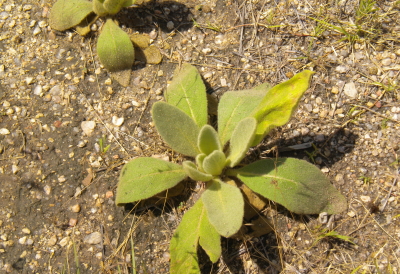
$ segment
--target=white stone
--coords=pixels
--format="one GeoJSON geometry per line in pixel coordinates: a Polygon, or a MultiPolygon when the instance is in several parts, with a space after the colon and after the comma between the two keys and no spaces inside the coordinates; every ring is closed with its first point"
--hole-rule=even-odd
{"type": "Polygon", "coordinates": [[[96,245],[97,244],[101,243],[102,239],[102,236],[100,232],[93,232],[85,237],[83,241],[88,244],[96,245]]]}
{"type": "Polygon", "coordinates": [[[122,125],[124,121],[124,117],[120,117],[114,116],[112,118],[112,122],[115,126],[119,126],[118,127],[122,125]]]}
{"type": "Polygon", "coordinates": [[[363,201],[365,203],[369,203],[371,201],[371,197],[369,196],[360,196],[361,201],[363,201]]]}
{"type": "Polygon", "coordinates": [[[62,247],[66,246],[67,245],[69,241],[69,237],[64,237],[63,240],[62,238],[58,244],[62,247]]]}
{"type": "Polygon", "coordinates": [[[93,132],[96,126],[96,123],[93,121],[84,121],[81,123],[81,127],[85,135],[90,136],[93,132]]]}
{"type": "Polygon", "coordinates": [[[6,135],[10,134],[10,131],[9,130],[5,128],[1,128],[0,131],[0,135],[6,135]]]}
{"type": "Polygon", "coordinates": [[[350,83],[346,83],[343,90],[344,94],[353,99],[356,99],[358,95],[357,88],[356,90],[355,83],[353,82],[348,82],[350,83]]]}

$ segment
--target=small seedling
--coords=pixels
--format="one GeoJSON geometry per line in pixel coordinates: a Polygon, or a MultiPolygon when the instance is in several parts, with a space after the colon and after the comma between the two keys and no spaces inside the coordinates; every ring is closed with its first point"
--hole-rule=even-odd
{"type": "Polygon", "coordinates": [[[98,140],[100,151],[100,152],[102,155],[106,154],[109,149],[111,145],[110,144],[106,146],[105,145],[106,139],[104,135],[103,137],[98,140]]]}
{"type": "Polygon", "coordinates": [[[205,189],[201,196],[184,215],[170,243],[171,262],[170,267],[171,273],[200,273],[197,251],[199,245],[203,248],[212,262],[216,262],[221,254],[220,236],[229,237],[237,233],[243,224],[245,192],[244,186],[261,196],[281,204],[294,213],[303,214],[317,214],[323,212],[334,215],[346,209],[346,199],[333,186],[319,169],[306,161],[290,158],[263,159],[244,166],[240,165],[250,147],[258,145],[271,130],[288,122],[297,106],[300,99],[308,87],[313,72],[306,70],[296,75],[291,79],[274,87],[264,84],[250,90],[228,91],[221,98],[218,108],[218,131],[208,124],[207,101],[206,88],[197,69],[186,63],[176,73],[166,92],[166,102],[156,102],[152,108],[152,117],[157,131],[168,145],[174,150],[195,160],[184,160],[182,165],[153,158],[145,157],[133,159],[125,165],[121,173],[117,189],[116,204],[121,205],[149,198],[167,189],[174,187],[187,177],[205,183],[205,189]]]}
{"type": "MultiPolygon", "coordinates": [[[[121,29],[118,24],[112,17],[119,12],[122,8],[132,6],[136,0],[93,0],[92,2],[85,0],[58,0],[53,6],[51,10],[49,21],[51,28],[59,31],[63,31],[74,27],[76,31],[83,36],[89,33],[91,30],[90,26],[100,17],[105,17],[106,19],[97,41],[97,53],[101,62],[108,71],[112,72],[113,77],[124,86],[128,85],[129,81],[130,70],[135,60],[135,50],[134,45],[136,41],[121,29]]],[[[149,46],[149,51],[143,50],[139,50],[140,54],[153,61],[147,63],[159,63],[161,60],[161,54],[154,51],[154,47],[149,46]],[[159,56],[156,59],[153,55],[159,56]]]]}
{"type": "Polygon", "coordinates": [[[339,233],[334,230],[328,231],[327,229],[323,229],[313,245],[315,245],[315,244],[323,239],[330,238],[334,238],[342,240],[352,244],[355,245],[355,244],[351,239],[351,237],[339,234],[339,233]]]}

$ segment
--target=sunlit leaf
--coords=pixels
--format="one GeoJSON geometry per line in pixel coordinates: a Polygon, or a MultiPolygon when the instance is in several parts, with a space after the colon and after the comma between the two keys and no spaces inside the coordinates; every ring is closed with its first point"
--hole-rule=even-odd
{"type": "Polygon", "coordinates": [[[109,12],[109,14],[113,15],[119,12],[121,8],[125,5],[126,0],[105,0],[103,4],[104,8],[109,12]]]}
{"type": "Polygon", "coordinates": [[[197,144],[197,140],[200,129],[193,120],[186,113],[174,106],[164,102],[157,102],[153,104],[152,111],[152,116],[157,130],[165,142],[174,150],[185,155],[194,157],[198,154],[200,154],[197,144]]]}
{"type": "Polygon", "coordinates": [[[281,204],[294,213],[303,214],[317,214],[323,212],[330,214],[336,214],[345,210],[347,206],[345,197],[337,190],[317,167],[303,160],[292,158],[279,158],[277,159],[266,159],[255,162],[239,169],[229,171],[228,175],[235,175],[253,191],[271,200],[281,204]]]}
{"type": "Polygon", "coordinates": [[[270,85],[266,84],[263,84],[251,90],[233,91],[229,91],[224,93],[220,100],[218,107],[218,131],[222,145],[225,145],[227,141],[231,138],[233,131],[239,122],[250,115],[260,103],[262,99],[267,92],[270,88],[270,85]]]}
{"type": "Polygon", "coordinates": [[[228,157],[229,165],[231,167],[233,167],[240,163],[240,162],[245,156],[252,143],[255,136],[255,132],[257,124],[257,121],[252,117],[247,117],[239,122],[236,127],[232,134],[230,142],[230,153],[228,157]]]}
{"type": "Polygon", "coordinates": [[[208,216],[201,199],[199,199],[191,209],[185,213],[178,227],[175,232],[170,244],[171,263],[170,268],[170,273],[178,274],[195,273],[200,273],[200,269],[198,264],[197,249],[199,243],[209,256],[212,262],[216,262],[221,254],[221,250],[220,237],[214,227],[209,222],[208,216]]]}
{"type": "Polygon", "coordinates": [[[110,72],[125,70],[131,68],[133,64],[135,59],[134,52],[134,48],[132,43],[128,35],[111,19],[107,19],[107,20],[103,27],[97,43],[97,52],[101,62],[107,70],[112,71],[110,72]]]}
{"type": "Polygon", "coordinates": [[[212,175],[204,173],[198,170],[196,166],[193,162],[189,161],[184,161],[182,164],[183,168],[188,176],[192,179],[196,181],[201,181],[206,182],[212,179],[213,177],[212,175]]]}
{"type": "Polygon", "coordinates": [[[73,27],[77,25],[85,19],[89,14],[93,12],[92,3],[88,1],[84,0],[58,0],[51,9],[49,20],[50,28],[60,31],[66,30],[73,27]]]}
{"type": "Polygon", "coordinates": [[[208,116],[207,111],[207,103],[206,88],[200,74],[196,68],[189,64],[183,64],[179,70],[179,68],[175,71],[174,76],[166,91],[165,98],[168,103],[177,107],[183,111],[193,119],[200,128],[207,123],[208,116]]]}
{"type": "Polygon", "coordinates": [[[207,211],[210,222],[215,228],[219,234],[225,237],[231,236],[239,230],[243,222],[244,206],[243,196],[238,188],[232,185],[223,182],[219,180],[212,180],[211,183],[204,192],[201,198],[207,211]]]}
{"type": "Polygon", "coordinates": [[[218,133],[216,131],[212,126],[208,125],[204,125],[201,129],[199,134],[198,141],[198,146],[201,152],[207,155],[208,155],[214,151],[214,150],[218,150],[222,151],[222,147],[220,142],[219,139],[218,133]]]}
{"type": "Polygon", "coordinates": [[[256,118],[258,124],[256,132],[256,136],[253,142],[253,146],[258,144],[273,128],[286,124],[290,119],[297,107],[298,103],[306,90],[308,89],[310,80],[314,72],[306,70],[297,74],[287,81],[277,85],[270,89],[257,107],[252,113],[252,116],[256,118]]]}
{"type": "Polygon", "coordinates": [[[105,16],[109,14],[109,12],[105,9],[103,5],[104,1],[105,0],[93,0],[93,11],[99,16],[105,16]]]}
{"type": "Polygon", "coordinates": [[[226,164],[226,158],[225,154],[221,151],[215,150],[210,154],[205,157],[203,161],[203,168],[206,173],[213,175],[220,175],[226,164]]]}
{"type": "Polygon", "coordinates": [[[143,157],[134,159],[126,164],[123,168],[121,172],[118,184],[116,198],[116,204],[120,205],[133,202],[151,197],[165,190],[173,187],[188,176],[180,165],[154,158],[143,157]]]}

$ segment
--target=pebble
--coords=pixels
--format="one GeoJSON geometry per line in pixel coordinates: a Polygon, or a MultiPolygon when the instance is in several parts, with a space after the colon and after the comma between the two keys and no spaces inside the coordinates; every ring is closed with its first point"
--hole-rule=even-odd
{"type": "Polygon", "coordinates": [[[174,23],[171,21],[170,20],[167,24],[167,28],[170,30],[173,30],[174,28],[174,23]]]}
{"type": "Polygon", "coordinates": [[[325,136],[322,134],[317,134],[315,137],[315,141],[319,142],[323,142],[325,140],[325,136]]]}
{"type": "Polygon", "coordinates": [[[340,65],[336,67],[335,70],[336,71],[339,73],[346,73],[348,71],[348,67],[343,65],[340,65]]]}
{"type": "Polygon", "coordinates": [[[96,245],[97,244],[101,243],[102,239],[102,236],[100,232],[93,232],[85,237],[83,241],[88,244],[96,245]]]}
{"type": "Polygon", "coordinates": [[[369,196],[360,196],[361,201],[363,201],[365,203],[369,203],[371,201],[371,197],[369,196]]]}
{"type": "Polygon", "coordinates": [[[356,90],[355,84],[354,82],[350,82],[345,84],[343,92],[344,92],[344,94],[353,99],[356,99],[358,95],[357,88],[356,90]]]}
{"type": "Polygon", "coordinates": [[[48,241],[47,240],[47,245],[50,246],[54,246],[57,242],[57,238],[54,234],[53,237],[52,235],[48,241]]]}
{"type": "Polygon", "coordinates": [[[31,232],[28,228],[24,228],[23,227],[22,232],[26,234],[30,234],[31,232]]]}
{"type": "Polygon", "coordinates": [[[6,135],[10,134],[10,131],[9,130],[5,128],[1,128],[0,131],[0,135],[6,135]]]}
{"type": "Polygon", "coordinates": [[[81,208],[79,204],[74,204],[76,205],[71,206],[71,211],[76,213],[80,212],[81,208]]]}
{"type": "Polygon", "coordinates": [[[390,58],[386,58],[381,61],[381,62],[383,66],[387,66],[391,65],[392,61],[390,58]]]}
{"type": "Polygon", "coordinates": [[[51,187],[49,185],[45,185],[47,186],[43,186],[45,187],[43,188],[46,195],[50,195],[51,191],[51,187]]]}
{"type": "Polygon", "coordinates": [[[124,117],[120,117],[114,116],[112,118],[112,122],[115,126],[119,126],[118,127],[122,125],[124,121],[124,117]]]}
{"type": "Polygon", "coordinates": [[[93,132],[96,126],[96,123],[93,121],[84,121],[81,123],[81,127],[82,129],[84,134],[88,136],[90,136],[93,132]]]}
{"type": "Polygon", "coordinates": [[[69,241],[69,237],[64,237],[64,238],[60,240],[58,244],[62,247],[66,246],[67,245],[69,241]]]}
{"type": "Polygon", "coordinates": [[[41,33],[42,31],[40,27],[38,26],[36,27],[35,27],[33,31],[33,35],[35,36],[41,33]]]}
{"type": "Polygon", "coordinates": [[[347,214],[348,216],[352,218],[353,217],[357,214],[353,211],[349,211],[347,214]]]}
{"type": "Polygon", "coordinates": [[[25,245],[24,244],[26,243],[27,237],[28,236],[25,236],[23,237],[18,240],[19,244],[25,245]]]}
{"type": "Polygon", "coordinates": [[[43,96],[43,89],[41,85],[37,85],[37,87],[36,85],[33,91],[34,95],[41,96],[43,96]]]}
{"type": "Polygon", "coordinates": [[[211,73],[213,72],[208,72],[204,74],[204,78],[207,79],[211,78],[213,74],[211,73]]]}
{"type": "Polygon", "coordinates": [[[303,129],[302,127],[300,131],[303,136],[309,135],[308,134],[310,131],[310,129],[309,129],[305,127],[303,129]]]}

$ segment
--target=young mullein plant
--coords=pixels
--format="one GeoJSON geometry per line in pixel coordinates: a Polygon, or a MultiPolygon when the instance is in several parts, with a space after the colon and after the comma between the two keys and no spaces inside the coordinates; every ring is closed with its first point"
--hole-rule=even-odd
{"type": "Polygon", "coordinates": [[[101,62],[108,71],[115,72],[130,71],[135,59],[135,55],[134,46],[128,34],[123,31],[111,17],[120,11],[124,7],[132,6],[136,0],[93,0],[92,2],[85,0],[58,0],[53,6],[51,10],[49,21],[51,28],[59,31],[63,31],[75,27],[76,31],[81,35],[85,35],[90,32],[90,27],[100,16],[107,17],[97,41],[97,53],[101,62]]]}
{"type": "Polygon", "coordinates": [[[185,213],[170,243],[171,264],[170,273],[200,273],[197,254],[199,244],[207,254],[212,262],[216,262],[221,254],[220,236],[229,237],[238,232],[242,225],[244,214],[244,198],[238,183],[243,183],[254,192],[284,206],[291,211],[299,214],[338,213],[346,209],[346,200],[333,186],[317,167],[305,161],[292,158],[262,159],[245,166],[240,164],[251,146],[256,146],[274,128],[288,122],[303,94],[307,89],[313,72],[307,70],[295,75],[292,79],[273,87],[263,84],[251,90],[229,91],[222,96],[218,106],[218,131],[208,124],[207,101],[206,88],[197,69],[186,63],[176,73],[166,92],[166,102],[156,102],[152,108],[152,115],[156,129],[164,140],[173,150],[194,159],[194,161],[184,161],[181,165],[159,159],[146,157],[133,159],[125,165],[121,173],[117,189],[116,204],[121,205],[149,198],[176,185],[187,177],[197,181],[205,182],[205,189],[192,208],[185,213]]]}

